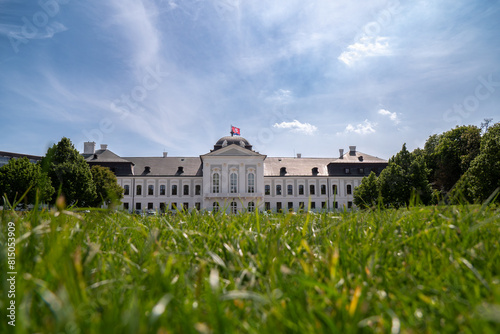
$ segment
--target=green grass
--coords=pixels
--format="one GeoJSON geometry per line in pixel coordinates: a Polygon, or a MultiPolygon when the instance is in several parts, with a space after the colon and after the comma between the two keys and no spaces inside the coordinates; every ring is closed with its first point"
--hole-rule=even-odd
{"type": "MultiPolygon", "coordinates": [[[[15,330],[19,333],[236,333],[310,333],[315,332],[338,333],[422,333],[430,332],[453,333],[496,333],[500,327],[500,208],[492,206],[464,206],[460,207],[431,207],[381,211],[334,214],[271,215],[243,214],[235,216],[200,214],[181,214],[163,217],[143,217],[100,211],[80,215],[66,212],[32,212],[17,216],[11,211],[1,212],[0,259],[2,293],[0,303],[3,316],[7,306],[6,255],[5,238],[8,221],[15,221],[17,228],[17,318],[15,330]]],[[[2,315],[0,332],[14,332],[2,315]]]]}

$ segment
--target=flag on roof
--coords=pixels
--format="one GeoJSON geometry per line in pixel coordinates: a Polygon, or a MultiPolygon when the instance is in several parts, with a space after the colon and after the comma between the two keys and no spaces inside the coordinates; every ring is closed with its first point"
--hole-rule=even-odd
{"type": "Polygon", "coordinates": [[[231,131],[232,134],[240,135],[240,128],[236,128],[238,127],[231,126],[232,130],[231,131]]]}

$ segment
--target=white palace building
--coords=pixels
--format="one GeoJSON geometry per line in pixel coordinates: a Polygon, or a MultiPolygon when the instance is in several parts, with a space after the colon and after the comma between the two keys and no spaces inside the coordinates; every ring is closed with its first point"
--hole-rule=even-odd
{"type": "Polygon", "coordinates": [[[388,161],[356,151],[356,146],[350,146],[346,153],[342,148],[337,158],[302,158],[300,154],[295,157],[268,157],[253,150],[251,145],[245,138],[231,135],[220,138],[215,144],[213,150],[198,157],[170,157],[165,153],[160,157],[121,157],[108,150],[106,144],[96,151],[95,142],[85,142],[83,156],[90,165],[98,165],[109,167],[117,177],[119,185],[124,187],[123,208],[132,211],[143,211],[152,210],[165,212],[169,210],[225,210],[232,213],[240,211],[269,210],[274,211],[307,209],[309,204],[312,211],[344,209],[353,207],[353,190],[360,184],[363,177],[369,175],[372,170],[378,175],[387,165],[388,161]]]}

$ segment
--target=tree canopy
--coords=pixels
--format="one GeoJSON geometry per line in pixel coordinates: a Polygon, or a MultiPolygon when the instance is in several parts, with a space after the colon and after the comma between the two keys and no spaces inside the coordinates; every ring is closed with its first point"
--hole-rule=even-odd
{"type": "Polygon", "coordinates": [[[118,201],[118,203],[123,196],[123,188],[118,185],[116,176],[114,174],[109,168],[96,165],[91,168],[92,177],[96,188],[97,196],[92,206],[100,206],[103,204],[109,205],[118,201]]]}

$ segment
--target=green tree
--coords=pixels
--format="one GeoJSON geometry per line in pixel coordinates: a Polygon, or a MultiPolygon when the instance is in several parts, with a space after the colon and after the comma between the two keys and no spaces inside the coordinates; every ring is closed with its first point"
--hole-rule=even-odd
{"type": "Polygon", "coordinates": [[[379,195],[379,191],[376,174],[372,171],[368,177],[364,177],[361,182],[359,186],[355,188],[354,193],[354,204],[361,208],[367,208],[372,207],[377,205],[379,195]]]}
{"type": "Polygon", "coordinates": [[[52,183],[56,190],[60,190],[65,197],[66,203],[69,205],[88,206],[94,203],[96,196],[96,189],[89,166],[85,160],[75,148],[68,138],[63,137],[59,143],[54,145],[48,149],[46,156],[42,160],[41,164],[44,171],[47,171],[52,183]]]}
{"type": "MultiPolygon", "coordinates": [[[[466,173],[462,176],[455,192],[456,196],[461,193],[466,199],[476,201],[485,201],[496,189],[500,187],[500,123],[497,123],[492,126],[488,127],[481,140],[480,147],[480,154],[471,162],[470,167],[466,173]]],[[[497,197],[497,201],[500,201],[500,197],[497,197]]]]}
{"type": "Polygon", "coordinates": [[[92,177],[94,182],[96,186],[96,191],[97,195],[95,200],[93,206],[99,207],[103,204],[109,205],[113,203],[118,202],[123,196],[123,188],[118,185],[116,176],[109,168],[96,165],[91,168],[92,177]]]}
{"type": "Polygon", "coordinates": [[[24,204],[34,204],[37,198],[37,193],[39,201],[49,201],[54,192],[54,188],[52,186],[49,178],[46,173],[43,173],[39,164],[31,163],[28,158],[24,157],[17,159],[12,159],[5,165],[0,168],[0,196],[5,196],[11,204],[20,199],[23,194],[28,191],[23,201],[24,204]]]}
{"type": "MultiPolygon", "coordinates": [[[[435,187],[445,192],[449,192],[460,178],[468,169],[472,161],[479,154],[481,139],[481,131],[477,126],[470,125],[457,127],[438,136],[439,140],[431,156],[427,159],[432,162],[432,166],[433,170],[431,176],[431,180],[435,187]]],[[[430,152],[436,138],[431,136],[433,141],[428,147],[430,152]]]]}

